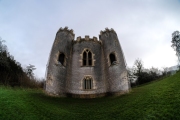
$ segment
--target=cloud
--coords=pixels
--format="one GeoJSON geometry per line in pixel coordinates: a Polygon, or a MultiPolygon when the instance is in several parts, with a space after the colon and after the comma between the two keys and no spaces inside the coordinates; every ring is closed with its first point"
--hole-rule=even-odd
{"type": "Polygon", "coordinates": [[[141,58],[144,62],[145,67],[154,66],[154,67],[171,66],[176,64],[176,59],[175,52],[171,47],[171,33],[176,30],[179,30],[180,26],[180,18],[179,14],[180,8],[180,1],[176,0],[145,0],[147,1],[139,0],[128,0],[124,1],[112,0],[113,1],[105,0],[90,0],[82,1],[84,0],[71,1],[73,0],[59,1],[37,0],[25,1],[17,0],[16,2],[12,1],[0,1],[0,36],[7,41],[7,45],[11,54],[24,66],[32,63],[37,68],[35,71],[36,75],[40,77],[44,77],[47,63],[49,55],[57,30],[61,27],[69,26],[69,28],[74,29],[75,36],[81,36],[90,35],[90,37],[96,36],[98,37],[100,30],[104,30],[105,27],[113,28],[117,33],[120,42],[123,49],[128,66],[132,66],[136,58],[141,58]]]}

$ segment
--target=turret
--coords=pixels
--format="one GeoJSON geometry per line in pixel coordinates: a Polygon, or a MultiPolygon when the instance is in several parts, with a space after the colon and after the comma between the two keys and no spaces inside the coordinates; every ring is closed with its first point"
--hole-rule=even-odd
{"type": "Polygon", "coordinates": [[[58,95],[62,96],[65,95],[65,91],[66,83],[67,79],[70,79],[66,76],[68,76],[71,64],[70,65],[71,61],[72,44],[75,34],[74,36],[73,30],[69,30],[68,27],[64,27],[66,28],[60,28],[57,33],[52,47],[48,63],[47,69],[46,86],[46,91],[50,94],[58,95]]]}
{"type": "Polygon", "coordinates": [[[106,28],[105,31],[101,31],[99,37],[100,41],[101,40],[104,53],[105,62],[106,64],[105,68],[107,83],[107,88],[110,93],[122,93],[129,90],[129,83],[127,77],[127,72],[126,68],[125,59],[123,55],[123,52],[118,39],[116,32],[112,29],[110,29],[106,28]]]}
{"type": "Polygon", "coordinates": [[[61,28],[57,31],[55,39],[51,50],[47,67],[46,76],[46,89],[45,87],[47,93],[59,96],[67,96],[69,95],[74,97],[89,98],[100,97],[106,95],[106,93],[113,93],[117,94],[121,93],[128,92],[129,88],[129,83],[127,77],[127,73],[125,61],[123,54],[116,32],[112,29],[105,28],[105,31],[101,31],[99,37],[99,41],[96,37],[90,38],[87,34],[84,38],[78,37],[74,41],[74,36],[73,30],[69,30],[66,26],[65,28],[61,28]]]}

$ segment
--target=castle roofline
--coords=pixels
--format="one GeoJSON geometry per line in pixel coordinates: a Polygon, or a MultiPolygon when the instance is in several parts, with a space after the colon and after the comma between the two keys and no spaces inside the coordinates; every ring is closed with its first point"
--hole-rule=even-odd
{"type": "Polygon", "coordinates": [[[84,41],[91,41],[99,43],[101,43],[98,39],[97,37],[93,36],[93,38],[90,38],[89,35],[85,35],[84,39],[83,37],[82,39],[81,36],[77,37],[77,39],[73,41],[76,43],[84,41]]]}
{"type": "Polygon", "coordinates": [[[75,35],[73,31],[73,29],[68,29],[67,25],[66,27],[62,28],[62,27],[58,30],[56,34],[59,34],[57,33],[65,31],[73,35],[74,38],[75,35]]]}
{"type": "Polygon", "coordinates": [[[104,33],[108,32],[112,32],[116,33],[113,28],[109,29],[108,30],[107,26],[103,32],[101,29],[100,34],[101,35],[104,33]]]}
{"type": "Polygon", "coordinates": [[[100,31],[99,39],[101,39],[101,35],[111,32],[115,33],[117,35],[113,28],[109,29],[106,27],[105,30],[101,31],[103,30],[100,31]]]}
{"type": "MultiPolygon", "coordinates": [[[[78,39],[75,40],[75,42],[85,41],[84,40],[88,41],[92,41],[99,42],[101,41],[101,35],[110,33],[111,32],[115,33],[117,35],[113,28],[109,29],[110,28],[105,28],[105,30],[101,31],[103,30],[100,31],[99,38],[100,40],[97,39],[97,37],[89,38],[88,34],[87,36],[86,34],[85,38],[81,38],[80,36],[76,38],[78,39]]],[[[67,25],[66,27],[62,28],[62,27],[58,30],[56,34],[60,33],[58,32],[63,32],[64,31],[70,33],[74,38],[75,36],[75,35],[73,31],[73,29],[68,29],[67,25]]]]}

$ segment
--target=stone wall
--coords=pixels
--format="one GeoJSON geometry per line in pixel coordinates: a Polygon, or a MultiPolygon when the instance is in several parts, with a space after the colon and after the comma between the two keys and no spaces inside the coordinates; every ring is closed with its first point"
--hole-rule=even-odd
{"type": "Polygon", "coordinates": [[[101,43],[98,41],[94,41],[94,39],[85,39],[85,38],[78,41],[75,41],[73,46],[72,62],[72,67],[71,71],[72,75],[71,79],[68,83],[68,91],[66,92],[73,94],[94,94],[105,93],[106,91],[106,83],[104,75],[104,61],[102,51],[101,43]],[[88,49],[92,52],[93,56],[93,60],[94,62],[92,66],[88,66],[88,67],[82,65],[82,57],[83,51],[84,49],[88,49]],[[85,90],[83,87],[83,78],[87,76],[91,76],[93,81],[91,90],[85,90]]]}
{"type": "Polygon", "coordinates": [[[78,37],[74,41],[74,35],[73,30],[69,30],[66,26],[64,29],[60,28],[56,35],[52,48],[49,59],[47,69],[46,86],[46,90],[48,94],[52,94],[60,96],[68,96],[84,98],[89,98],[100,97],[108,94],[108,93],[112,94],[117,95],[128,92],[129,88],[129,83],[127,77],[127,72],[126,67],[125,60],[122,49],[119,42],[116,32],[112,29],[107,29],[101,32],[99,36],[99,42],[96,37],[90,38],[86,35],[85,38],[78,37]],[[91,50],[93,58],[93,62],[92,66],[82,66],[82,54],[85,49],[91,50]],[[92,78],[92,89],[86,90],[83,86],[83,79],[88,76],[92,78]],[[58,62],[58,58],[61,53],[65,54],[65,59],[64,64],[60,64],[60,62],[58,62]],[[116,59],[115,63],[111,64],[110,58],[109,56],[112,52],[116,59]]]}
{"type": "Polygon", "coordinates": [[[104,54],[106,66],[105,66],[107,70],[106,72],[107,76],[108,90],[108,92],[112,93],[116,92],[120,92],[124,91],[129,90],[129,84],[127,76],[127,72],[124,58],[122,50],[116,33],[113,29],[106,29],[105,31],[101,31],[101,33],[99,37],[102,42],[103,50],[104,50],[104,54]],[[111,64],[110,59],[110,57],[109,57],[111,53],[115,55],[116,59],[116,62],[113,64],[111,64]]]}
{"type": "Polygon", "coordinates": [[[48,68],[47,71],[46,89],[46,90],[48,93],[62,96],[65,94],[65,90],[67,75],[67,70],[69,69],[70,65],[71,64],[67,64],[71,61],[70,57],[71,59],[72,40],[74,39],[74,35],[72,31],[73,30],[68,30],[67,27],[63,29],[62,28],[57,32],[55,40],[53,44],[52,49],[50,55],[49,63],[47,67],[48,68]],[[65,61],[63,65],[58,62],[58,58],[60,53],[63,53],[65,56],[65,61]]]}

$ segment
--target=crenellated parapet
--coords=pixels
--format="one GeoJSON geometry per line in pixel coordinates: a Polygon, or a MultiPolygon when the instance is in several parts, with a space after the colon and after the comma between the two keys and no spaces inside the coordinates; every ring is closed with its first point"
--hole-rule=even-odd
{"type": "Polygon", "coordinates": [[[67,32],[67,34],[72,34],[73,37],[76,35],[74,34],[73,29],[68,29],[67,25],[65,28],[62,28],[62,27],[57,31],[57,35],[59,32],[67,32]]]}
{"type": "Polygon", "coordinates": [[[98,38],[93,36],[93,38],[91,38],[87,35],[83,38],[80,37],[82,36],[77,37],[77,39],[73,42],[76,43],[84,41],[90,41],[100,43],[102,43],[97,39],[98,38]]]}
{"type": "Polygon", "coordinates": [[[72,29],[68,29],[68,27],[58,29],[50,54],[48,62],[46,77],[46,85],[45,87],[46,91],[49,95],[64,96],[68,96],[84,98],[90,98],[101,97],[107,95],[107,94],[118,95],[128,92],[130,89],[130,84],[128,78],[128,73],[126,69],[126,64],[123,52],[119,42],[118,37],[115,31],[111,29],[106,28],[105,30],[100,32],[99,38],[95,37],[91,37],[91,38],[87,35],[82,38],[80,36],[76,39],[72,29]]]}
{"type": "Polygon", "coordinates": [[[105,34],[106,37],[108,37],[110,32],[111,34],[112,32],[116,34],[117,35],[113,28],[110,29],[106,28],[105,29],[103,32],[101,29],[99,37],[101,40],[101,35],[105,34]]]}

